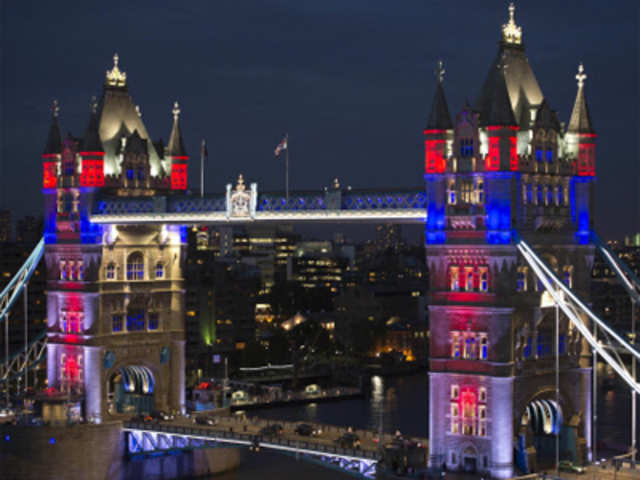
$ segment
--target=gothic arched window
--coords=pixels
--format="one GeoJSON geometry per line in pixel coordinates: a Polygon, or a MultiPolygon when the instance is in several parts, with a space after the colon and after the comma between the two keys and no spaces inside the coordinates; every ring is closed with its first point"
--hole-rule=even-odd
{"type": "Polygon", "coordinates": [[[110,262],[107,266],[105,272],[105,276],[107,280],[114,280],[116,275],[116,267],[114,263],[110,262]]]}
{"type": "Polygon", "coordinates": [[[165,274],[165,270],[164,265],[161,261],[156,263],[155,271],[155,275],[156,279],[160,279],[164,278],[165,274]]]}
{"type": "Polygon", "coordinates": [[[130,254],[127,260],[127,280],[144,280],[144,261],[143,256],[141,252],[135,252],[130,254]]]}

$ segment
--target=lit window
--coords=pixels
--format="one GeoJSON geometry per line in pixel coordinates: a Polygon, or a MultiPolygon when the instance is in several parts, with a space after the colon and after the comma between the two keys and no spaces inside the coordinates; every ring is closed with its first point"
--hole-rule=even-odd
{"type": "Polygon", "coordinates": [[[142,254],[139,252],[135,252],[128,256],[127,265],[127,280],[144,280],[144,263],[142,254]]]}
{"type": "Polygon", "coordinates": [[[479,290],[482,292],[487,292],[488,290],[488,267],[484,266],[479,268],[480,282],[479,286],[479,290]]]}
{"type": "Polygon", "coordinates": [[[159,326],[159,314],[157,313],[151,313],[149,316],[149,320],[148,329],[151,330],[157,330],[159,326]]]}
{"type": "Polygon", "coordinates": [[[452,291],[459,291],[459,267],[457,266],[450,266],[449,269],[449,289],[452,291]]]}
{"type": "Polygon", "coordinates": [[[140,331],[145,329],[145,316],[144,311],[140,310],[132,310],[127,313],[127,322],[126,326],[128,332],[135,331],[140,331]]]}
{"type": "Polygon", "coordinates": [[[473,271],[473,267],[465,267],[464,269],[465,273],[464,280],[465,278],[464,290],[467,291],[472,291],[474,290],[473,285],[473,277],[474,279],[473,271]]]}
{"type": "Polygon", "coordinates": [[[551,149],[547,149],[546,152],[546,160],[548,163],[552,163],[553,161],[553,150],[551,149]]]}
{"type": "Polygon", "coordinates": [[[77,280],[77,266],[75,261],[70,261],[69,264],[69,280],[77,280]]]}
{"type": "Polygon", "coordinates": [[[470,138],[460,139],[460,157],[463,158],[472,157],[473,155],[473,139],[470,138]]]}
{"type": "Polygon", "coordinates": [[[463,358],[466,359],[472,359],[472,360],[476,358],[476,349],[477,345],[476,340],[475,333],[467,333],[464,343],[463,358]]]}
{"type": "Polygon", "coordinates": [[[517,291],[521,292],[526,291],[527,291],[527,272],[528,270],[526,266],[519,266],[517,270],[517,291]]]}
{"type": "Polygon", "coordinates": [[[542,162],[543,160],[543,153],[542,149],[536,149],[535,153],[535,157],[537,162],[542,162]]]}
{"type": "Polygon", "coordinates": [[[557,189],[557,199],[556,201],[557,205],[564,205],[564,190],[562,185],[559,185],[557,189]]]}
{"type": "Polygon", "coordinates": [[[67,276],[66,263],[63,259],[59,262],[59,266],[60,276],[59,275],[60,280],[67,280],[67,276]]]}
{"type": "Polygon", "coordinates": [[[479,392],[479,401],[485,403],[487,398],[486,388],[484,387],[480,387],[479,392]]]}
{"type": "Polygon", "coordinates": [[[112,315],[112,332],[119,332],[123,331],[123,316],[119,314],[115,314],[117,315],[112,315]]]}
{"type": "Polygon", "coordinates": [[[484,184],[482,179],[478,179],[476,188],[477,202],[479,204],[484,204],[484,184]]]}
{"type": "Polygon", "coordinates": [[[114,263],[109,263],[106,268],[106,273],[105,275],[107,280],[114,280],[115,276],[116,268],[114,263]]]}
{"type": "Polygon", "coordinates": [[[452,344],[451,355],[452,358],[460,358],[460,346],[459,341],[460,337],[458,332],[452,332],[451,335],[451,340],[452,344]]]}
{"type": "Polygon", "coordinates": [[[526,184],[526,203],[531,204],[533,203],[533,195],[532,190],[533,192],[532,185],[533,184],[526,184]]]}
{"type": "Polygon", "coordinates": [[[538,186],[537,184],[537,204],[539,205],[543,205],[544,201],[543,190],[543,186],[539,184],[538,186]]]}
{"type": "Polygon", "coordinates": [[[452,400],[457,400],[459,395],[459,386],[457,385],[451,385],[451,389],[450,394],[452,400]]]}
{"type": "Polygon", "coordinates": [[[156,265],[155,272],[155,276],[157,279],[161,279],[164,278],[165,273],[164,270],[164,264],[161,262],[157,262],[156,265]]]}
{"type": "Polygon", "coordinates": [[[480,339],[480,357],[478,357],[482,360],[486,360],[488,357],[488,340],[486,336],[482,336],[480,339]]]}
{"type": "Polygon", "coordinates": [[[133,180],[134,178],[134,170],[132,169],[127,169],[126,174],[126,178],[129,180],[133,180]]]}
{"type": "Polygon", "coordinates": [[[80,281],[84,281],[84,265],[82,260],[81,260],[79,261],[78,262],[78,280],[80,281]]]}
{"type": "Polygon", "coordinates": [[[570,288],[573,288],[572,282],[572,278],[573,268],[571,265],[568,265],[563,268],[563,280],[566,286],[570,288]]]}
{"type": "Polygon", "coordinates": [[[481,404],[478,408],[478,414],[479,420],[486,420],[486,406],[482,405],[481,404]]]}

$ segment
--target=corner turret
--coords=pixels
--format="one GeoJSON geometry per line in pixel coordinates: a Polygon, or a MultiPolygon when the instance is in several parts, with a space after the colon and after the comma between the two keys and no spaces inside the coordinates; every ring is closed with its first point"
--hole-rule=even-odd
{"type": "Polygon", "coordinates": [[[177,101],[176,100],[172,111],[174,119],[173,125],[167,149],[167,154],[171,163],[171,190],[186,190],[187,186],[187,162],[189,158],[186,152],[181,132],[179,117],[181,112],[177,101]]]}
{"type": "Polygon", "coordinates": [[[80,186],[87,187],[104,187],[104,158],[105,152],[99,134],[98,105],[95,97],[93,97],[90,103],[90,107],[91,111],[88,126],[81,144],[79,155],[81,160],[80,186]]]}
{"type": "Polygon", "coordinates": [[[55,188],[57,184],[57,178],[60,172],[60,162],[62,150],[62,140],[58,121],[59,107],[57,100],[53,100],[51,109],[52,111],[51,123],[45,147],[42,154],[43,168],[43,189],[55,188]]]}
{"type": "Polygon", "coordinates": [[[575,167],[575,173],[580,176],[595,176],[595,144],[596,134],[592,124],[585,94],[584,82],[588,76],[584,73],[584,68],[582,63],[580,63],[576,77],[578,84],[578,89],[567,131],[567,151],[569,155],[577,159],[575,167]]]}
{"type": "Polygon", "coordinates": [[[436,173],[443,173],[446,169],[446,161],[449,149],[447,145],[450,141],[453,127],[450,114],[443,87],[444,72],[443,61],[439,61],[435,73],[437,77],[437,84],[430,113],[424,133],[425,137],[425,171],[427,174],[436,173]]]}

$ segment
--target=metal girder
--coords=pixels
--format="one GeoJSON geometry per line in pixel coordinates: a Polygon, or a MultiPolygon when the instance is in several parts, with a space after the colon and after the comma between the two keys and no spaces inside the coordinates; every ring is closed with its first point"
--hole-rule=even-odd
{"type": "Polygon", "coordinates": [[[9,359],[8,363],[4,363],[0,364],[0,383],[9,381],[23,374],[25,370],[29,371],[46,359],[46,351],[47,339],[46,332],[42,332],[38,337],[31,341],[26,351],[21,351],[15,354],[9,359]]]}
{"type": "Polygon", "coordinates": [[[630,375],[618,354],[619,350],[640,358],[640,353],[614,331],[602,320],[598,317],[559,279],[555,273],[535,252],[524,240],[518,240],[517,247],[540,281],[559,307],[590,345],[636,393],[640,393],[640,384],[630,375]],[[601,339],[596,339],[583,320],[583,316],[589,318],[598,325],[602,332],[606,333],[605,339],[609,344],[604,344],[601,339]],[[609,352],[611,347],[615,353],[616,359],[609,352]]]}
{"type": "Polygon", "coordinates": [[[5,288],[0,293],[0,324],[5,320],[11,308],[31,277],[44,253],[44,239],[42,237],[27,259],[5,288]]]}
{"type": "Polygon", "coordinates": [[[341,451],[329,452],[326,445],[317,444],[317,451],[313,445],[308,445],[304,448],[287,444],[270,441],[264,441],[258,436],[239,432],[235,433],[221,432],[198,428],[193,431],[189,427],[163,425],[159,426],[151,424],[126,424],[124,429],[127,433],[127,447],[129,455],[140,455],[197,448],[212,448],[220,446],[241,446],[260,447],[292,455],[355,474],[364,478],[373,478],[375,474],[375,467],[378,461],[374,453],[363,451],[359,451],[363,456],[358,456],[356,452],[341,451]]]}

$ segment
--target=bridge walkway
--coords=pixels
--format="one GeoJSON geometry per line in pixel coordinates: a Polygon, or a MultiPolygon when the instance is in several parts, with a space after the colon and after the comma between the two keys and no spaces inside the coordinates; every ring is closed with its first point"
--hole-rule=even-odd
{"type": "MultiPolygon", "coordinates": [[[[353,470],[366,477],[372,474],[381,452],[378,432],[323,424],[310,423],[316,430],[320,430],[321,434],[317,436],[302,436],[295,433],[295,428],[300,422],[287,422],[237,416],[215,417],[216,425],[202,425],[182,416],[172,421],[153,421],[147,422],[133,421],[125,422],[124,429],[128,434],[127,446],[129,455],[136,455],[172,449],[188,448],[190,440],[203,443],[205,448],[216,444],[266,448],[272,450],[306,456],[329,463],[333,463],[346,470],[353,470]],[[347,432],[356,434],[361,442],[359,448],[343,448],[336,440],[347,432]],[[280,424],[284,428],[280,435],[260,435],[260,429],[273,424],[280,424]]],[[[416,443],[425,449],[425,461],[427,453],[427,439],[411,437],[405,439],[416,443]]],[[[390,443],[396,438],[394,434],[383,434],[382,445],[390,443]]]]}

